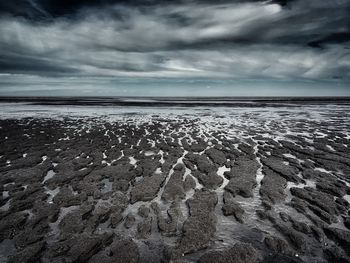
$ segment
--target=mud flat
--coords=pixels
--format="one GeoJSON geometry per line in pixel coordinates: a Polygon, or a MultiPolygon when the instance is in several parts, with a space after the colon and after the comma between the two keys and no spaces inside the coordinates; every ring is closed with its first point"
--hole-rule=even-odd
{"type": "Polygon", "coordinates": [[[0,122],[0,242],[0,262],[239,262],[350,262],[350,106],[329,104],[270,107],[161,108],[151,107],[108,107],[35,105],[6,103],[1,105],[0,122]]]}

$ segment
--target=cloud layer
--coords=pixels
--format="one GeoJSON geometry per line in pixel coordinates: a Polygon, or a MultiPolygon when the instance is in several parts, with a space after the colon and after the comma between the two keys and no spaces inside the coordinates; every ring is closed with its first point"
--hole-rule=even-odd
{"type": "Polygon", "coordinates": [[[20,0],[0,5],[0,73],[32,75],[54,77],[115,77],[218,78],[249,79],[253,78],[286,80],[301,79],[318,81],[335,79],[349,81],[350,75],[350,2],[346,0],[322,1],[317,0],[273,1],[220,1],[215,4],[210,1],[152,1],[146,2],[134,1],[53,1],[20,0]]]}

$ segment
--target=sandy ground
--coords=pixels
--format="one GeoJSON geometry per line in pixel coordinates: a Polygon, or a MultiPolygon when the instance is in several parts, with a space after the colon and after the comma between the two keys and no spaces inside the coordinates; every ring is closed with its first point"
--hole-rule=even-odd
{"type": "Polygon", "coordinates": [[[317,107],[240,108],[192,109],[94,107],[32,106],[6,104],[0,116],[0,258],[0,262],[238,262],[350,262],[350,121],[350,107],[325,105],[317,107]]]}

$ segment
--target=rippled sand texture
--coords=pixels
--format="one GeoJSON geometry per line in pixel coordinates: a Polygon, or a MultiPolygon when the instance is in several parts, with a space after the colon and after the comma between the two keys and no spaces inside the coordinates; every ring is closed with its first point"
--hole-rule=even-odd
{"type": "Polygon", "coordinates": [[[0,262],[154,262],[350,262],[350,145],[350,108],[346,106],[325,105],[321,106],[238,108],[193,109],[175,108],[146,108],[35,106],[7,104],[1,113],[0,130],[0,262]]]}

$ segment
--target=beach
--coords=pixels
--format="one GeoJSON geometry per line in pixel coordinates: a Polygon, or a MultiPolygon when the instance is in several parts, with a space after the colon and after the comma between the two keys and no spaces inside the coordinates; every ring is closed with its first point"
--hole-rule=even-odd
{"type": "Polygon", "coordinates": [[[135,100],[125,99],[112,100],[25,99],[13,101],[7,98],[0,102],[0,236],[0,262],[247,262],[350,262],[350,101],[346,99],[252,100],[213,100],[193,98],[184,100],[144,98],[135,100]]]}

